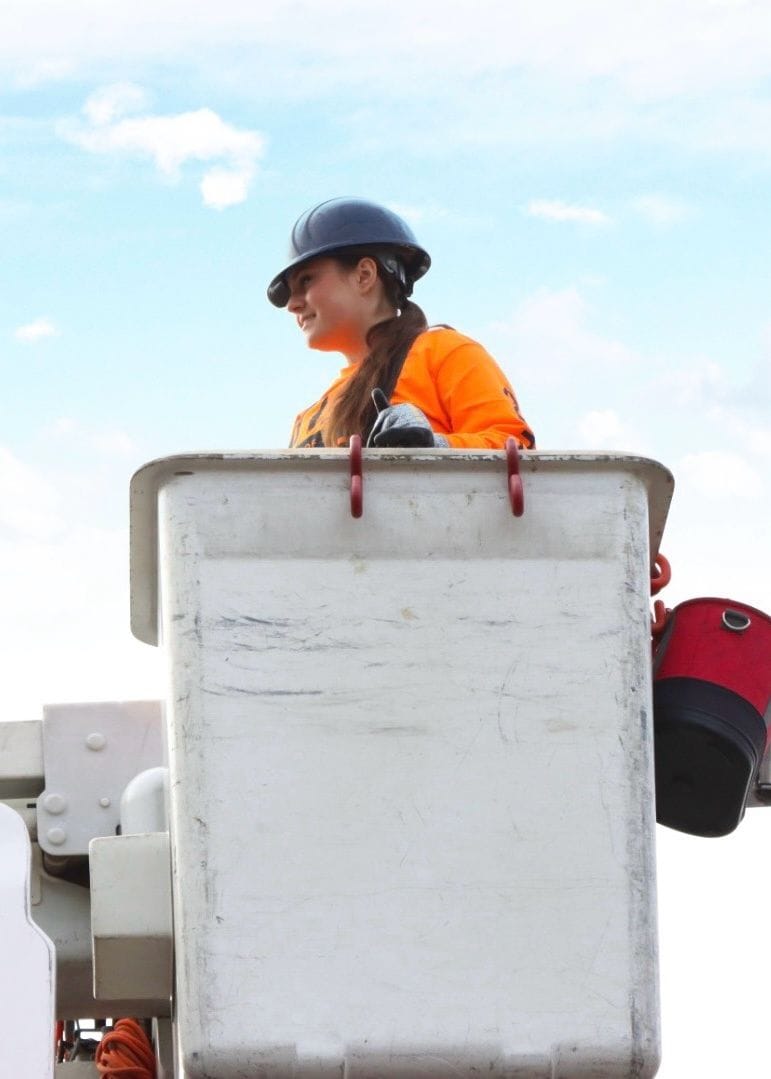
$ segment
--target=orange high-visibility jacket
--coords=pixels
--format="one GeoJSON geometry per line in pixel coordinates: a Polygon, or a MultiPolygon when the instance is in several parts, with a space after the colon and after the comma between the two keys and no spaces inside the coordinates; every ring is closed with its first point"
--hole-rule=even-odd
{"type": "MultiPolygon", "coordinates": [[[[521,447],[529,449],[535,446],[534,435],[520,414],[516,397],[509,382],[495,361],[479,343],[450,328],[436,327],[419,334],[410,349],[391,397],[391,404],[411,403],[424,413],[434,432],[445,436],[451,448],[503,448],[508,437],[513,435],[521,447]]],[[[291,447],[322,446],[322,428],[337,395],[356,369],[354,364],[344,369],[319,401],[299,414],[295,422],[290,443],[291,447]]]]}

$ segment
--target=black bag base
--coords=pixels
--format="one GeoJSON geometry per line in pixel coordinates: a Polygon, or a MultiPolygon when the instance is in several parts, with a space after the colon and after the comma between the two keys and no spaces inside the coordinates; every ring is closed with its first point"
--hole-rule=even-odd
{"type": "Polygon", "coordinates": [[[737,694],[711,682],[685,677],[654,681],[654,739],[657,822],[677,830],[702,837],[725,836],[735,829],[744,815],[745,804],[765,749],[767,732],[763,718],[751,704],[737,694]]]}

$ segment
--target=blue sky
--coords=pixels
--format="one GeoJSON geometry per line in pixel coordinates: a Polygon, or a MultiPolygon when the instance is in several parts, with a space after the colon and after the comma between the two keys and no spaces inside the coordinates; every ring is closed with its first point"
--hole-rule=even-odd
{"type": "MultiPolygon", "coordinates": [[[[663,548],[674,563],[669,605],[693,595],[722,593],[771,610],[768,569],[771,436],[771,6],[749,0],[669,0],[630,10],[609,0],[514,2],[295,1],[265,8],[240,0],[216,3],[6,0],[0,20],[0,229],[5,257],[0,268],[0,586],[0,644],[8,661],[3,696],[8,718],[36,718],[44,701],[158,696],[162,685],[157,655],[128,636],[127,491],[129,475],[149,458],[184,450],[285,446],[295,412],[318,396],[340,365],[336,357],[307,352],[291,319],[266,303],[264,287],[283,261],[289,227],[302,210],[327,197],[352,193],[384,202],[405,214],[435,262],[415,295],[432,321],[450,323],[484,342],[508,372],[542,448],[625,449],[658,458],[675,472],[677,491],[663,548]]],[[[760,865],[767,815],[755,810],[732,840],[711,844],[660,834],[666,1079],[736,1075],[761,1067],[763,1026],[752,981],[767,872],[760,865]]]]}

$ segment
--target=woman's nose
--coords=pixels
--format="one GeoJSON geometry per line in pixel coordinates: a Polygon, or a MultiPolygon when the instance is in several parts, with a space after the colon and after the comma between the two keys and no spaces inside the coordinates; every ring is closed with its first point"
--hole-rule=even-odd
{"type": "Polygon", "coordinates": [[[295,314],[301,310],[304,305],[304,297],[299,293],[291,292],[287,305],[287,310],[291,313],[295,314]]]}

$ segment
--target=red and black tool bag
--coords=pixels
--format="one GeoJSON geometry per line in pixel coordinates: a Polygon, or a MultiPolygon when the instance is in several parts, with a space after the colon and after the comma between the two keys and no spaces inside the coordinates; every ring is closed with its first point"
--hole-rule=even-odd
{"type": "Polygon", "coordinates": [[[771,619],[763,612],[745,604],[720,598],[698,598],[682,603],[670,613],[667,629],[655,653],[653,691],[657,821],[681,831],[703,836],[722,836],[732,831],[742,819],[745,805],[768,741],[767,721],[771,696],[771,619]]]}

